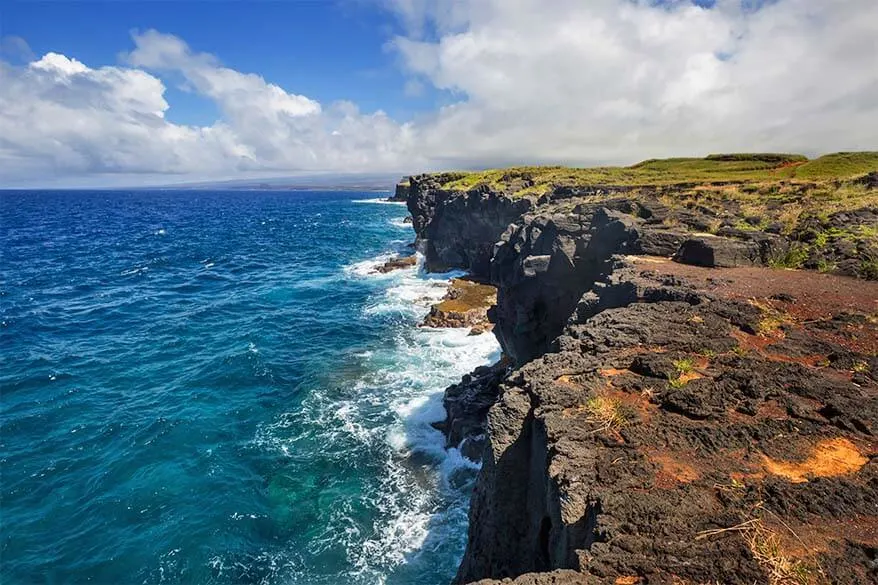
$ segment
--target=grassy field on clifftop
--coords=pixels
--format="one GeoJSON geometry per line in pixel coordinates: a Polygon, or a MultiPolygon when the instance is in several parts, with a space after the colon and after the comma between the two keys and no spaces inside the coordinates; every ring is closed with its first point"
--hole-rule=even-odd
{"type": "Polygon", "coordinates": [[[580,202],[593,203],[615,197],[659,201],[668,215],[662,220],[667,229],[705,233],[745,240],[780,237],[789,243],[788,251],[770,261],[772,266],[786,268],[805,268],[878,280],[878,190],[875,179],[866,175],[878,171],[878,152],[831,153],[812,160],[797,154],[724,154],[698,158],[650,159],[629,167],[572,168],[568,167],[520,167],[472,172],[435,173],[432,178],[446,191],[464,191],[483,186],[511,197],[540,196],[568,188],[575,191],[557,198],[559,209],[564,211],[580,202]]]}
{"type": "Polygon", "coordinates": [[[652,159],[627,167],[605,167],[583,168],[552,166],[532,166],[445,174],[447,181],[442,187],[451,190],[468,190],[479,185],[486,185],[498,190],[509,189],[517,195],[540,194],[554,187],[607,185],[628,186],[668,185],[686,183],[769,182],[782,180],[805,181],[816,181],[851,178],[878,170],[878,152],[832,153],[812,160],[797,154],[722,154],[699,158],[652,159]]]}

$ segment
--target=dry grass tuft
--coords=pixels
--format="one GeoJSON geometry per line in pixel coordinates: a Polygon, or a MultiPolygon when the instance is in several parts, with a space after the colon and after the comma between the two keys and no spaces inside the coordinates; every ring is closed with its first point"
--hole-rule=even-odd
{"type": "Polygon", "coordinates": [[[788,313],[776,309],[767,303],[751,299],[750,304],[758,308],[762,313],[762,317],[755,327],[756,332],[759,336],[766,337],[782,336],[781,326],[794,323],[793,319],[788,313]]]}
{"type": "Polygon", "coordinates": [[[781,547],[778,535],[768,529],[761,522],[757,522],[744,532],[744,538],[755,558],[768,573],[770,585],[811,585],[817,582],[819,570],[805,562],[785,555],[781,547]]]}
{"type": "Polygon", "coordinates": [[[603,396],[596,396],[591,398],[586,402],[585,407],[588,416],[588,420],[601,426],[595,432],[607,430],[618,430],[627,424],[627,419],[622,410],[622,403],[616,399],[603,396]]]}
{"type": "Polygon", "coordinates": [[[781,545],[781,540],[777,533],[768,528],[760,518],[754,518],[737,525],[727,528],[703,531],[696,536],[696,540],[700,540],[718,535],[737,532],[741,534],[756,561],[761,565],[768,575],[768,581],[770,585],[816,585],[821,582],[822,572],[818,564],[795,558],[785,553],[781,545]]]}

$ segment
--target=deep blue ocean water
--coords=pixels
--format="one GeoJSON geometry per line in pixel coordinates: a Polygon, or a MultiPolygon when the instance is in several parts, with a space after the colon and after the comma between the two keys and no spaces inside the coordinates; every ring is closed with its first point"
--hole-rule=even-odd
{"type": "Polygon", "coordinates": [[[467,336],[467,330],[428,330],[415,327],[432,302],[442,297],[449,275],[426,275],[416,268],[378,276],[371,269],[414,238],[403,207],[368,201],[374,194],[316,192],[0,192],[0,538],[1,583],[97,583],[433,584],[451,580],[465,542],[467,498],[476,468],[454,450],[444,451],[442,436],[428,424],[442,418],[441,391],[473,367],[496,359],[498,348],[492,335],[467,336]]]}

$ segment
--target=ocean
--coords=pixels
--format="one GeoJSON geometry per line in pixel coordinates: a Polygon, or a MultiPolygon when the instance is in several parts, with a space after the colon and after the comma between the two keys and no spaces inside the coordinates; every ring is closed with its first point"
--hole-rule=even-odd
{"type": "Polygon", "coordinates": [[[444,450],[444,437],[429,424],[443,418],[442,390],[476,366],[496,361],[500,351],[492,333],[469,337],[467,330],[418,328],[431,303],[441,298],[452,274],[427,275],[418,267],[380,275],[372,269],[414,239],[404,206],[380,202],[374,193],[248,191],[18,192],[0,192],[0,429],[0,581],[6,585],[37,583],[394,584],[446,584],[452,578],[465,545],[468,498],[478,468],[453,449],[444,450]]]}

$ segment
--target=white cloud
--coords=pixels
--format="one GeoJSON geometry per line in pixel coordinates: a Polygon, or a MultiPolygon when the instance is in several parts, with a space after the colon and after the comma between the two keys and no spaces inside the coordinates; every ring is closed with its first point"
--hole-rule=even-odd
{"type": "Polygon", "coordinates": [[[743,10],[738,1],[721,0],[711,10],[680,1],[661,4],[620,0],[553,0],[475,0],[419,4],[420,12],[407,0],[399,8],[406,22],[414,23],[412,33],[392,41],[410,71],[440,87],[463,95],[459,103],[442,111],[431,128],[425,130],[424,144],[432,157],[458,163],[474,156],[485,162],[534,161],[632,161],[639,158],[736,150],[788,150],[812,152],[878,147],[878,4],[872,0],[842,0],[834,2],[779,0],[754,12],[743,10]],[[437,30],[448,30],[430,41],[419,38],[432,20],[437,30]],[[449,19],[450,5],[454,6],[454,19],[449,19]]]}
{"type": "Polygon", "coordinates": [[[126,172],[185,173],[211,170],[215,159],[228,157],[234,151],[228,143],[205,129],[173,125],[163,118],[169,106],[163,97],[164,87],[160,80],[141,70],[114,67],[90,68],[78,61],[55,53],[51,53],[21,69],[0,64],[0,178],[48,178],[56,176],[126,172]]]}
{"type": "Polygon", "coordinates": [[[90,177],[172,174],[184,178],[320,171],[340,172],[409,171],[450,166],[474,166],[520,162],[623,163],[649,157],[747,150],[819,152],[878,147],[878,1],[870,0],[777,0],[754,10],[742,10],[739,0],[719,0],[711,10],[680,0],[661,3],[629,0],[386,0],[409,31],[389,42],[410,77],[400,93],[417,94],[425,83],[446,92],[445,106],[412,122],[395,121],[383,112],[363,113],[350,101],[322,104],[251,74],[224,67],[215,56],[193,51],[182,39],[154,31],[133,34],[134,48],[119,66],[92,68],[70,56],[50,53],[20,68],[0,62],[0,181],[90,177]],[[211,126],[186,126],[168,121],[164,79],[182,79],[185,88],[215,102],[221,118],[211,126]]]}
{"type": "MultiPolygon", "coordinates": [[[[324,106],[304,96],[293,94],[252,74],[244,74],[222,66],[213,56],[193,53],[181,39],[151,31],[134,35],[135,50],[126,56],[126,66],[93,68],[65,55],[50,53],[20,69],[0,63],[0,182],[26,181],[47,183],[54,179],[91,175],[105,182],[107,175],[149,174],[144,181],[156,182],[156,175],[170,175],[165,182],[189,178],[233,177],[237,174],[271,174],[316,171],[355,172],[398,171],[415,159],[406,153],[412,134],[411,126],[394,122],[381,111],[363,115],[354,104],[342,101],[324,106]],[[153,73],[181,75],[190,89],[216,102],[223,118],[211,126],[185,126],[166,120],[165,84],[153,73]]],[[[129,182],[143,182],[136,177],[128,177],[129,182]]]]}

